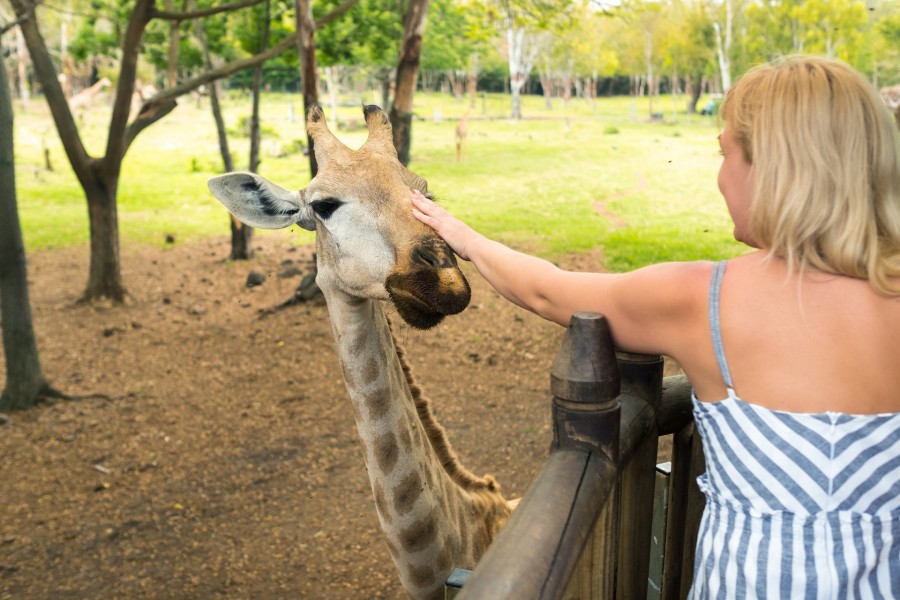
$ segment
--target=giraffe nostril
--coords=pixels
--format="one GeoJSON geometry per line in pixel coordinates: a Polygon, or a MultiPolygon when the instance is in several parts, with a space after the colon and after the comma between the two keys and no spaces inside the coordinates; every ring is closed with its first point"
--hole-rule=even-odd
{"type": "Polygon", "coordinates": [[[413,257],[415,261],[425,266],[433,268],[439,268],[441,260],[431,251],[427,248],[418,247],[413,254],[413,257]]]}

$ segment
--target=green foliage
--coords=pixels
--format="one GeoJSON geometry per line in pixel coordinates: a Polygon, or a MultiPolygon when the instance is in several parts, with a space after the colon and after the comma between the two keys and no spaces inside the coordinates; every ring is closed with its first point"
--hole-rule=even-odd
{"type": "Polygon", "coordinates": [[[451,0],[434,0],[429,5],[426,32],[423,42],[421,65],[423,69],[464,71],[469,68],[472,55],[483,54],[486,50],[490,39],[489,32],[482,27],[484,15],[480,7],[467,5],[451,0]]]}
{"type": "MultiPolygon", "coordinates": [[[[227,129],[228,135],[231,137],[238,137],[249,138],[251,126],[251,117],[248,115],[242,115],[237,121],[236,126],[227,129]]],[[[260,125],[260,132],[262,136],[277,138],[278,134],[276,130],[273,126],[262,123],[260,125]]]]}
{"type": "Polygon", "coordinates": [[[69,43],[69,51],[73,59],[78,62],[84,62],[96,56],[116,57],[124,31],[130,15],[130,3],[125,0],[92,0],[86,9],[74,32],[73,38],[69,43]]]}
{"type": "Polygon", "coordinates": [[[874,26],[874,41],[872,49],[871,69],[876,70],[884,81],[894,83],[900,82],[900,5],[895,3],[891,5],[893,12],[885,14],[874,26]]]}
{"type": "MultiPolygon", "coordinates": [[[[399,41],[402,36],[402,20],[398,3],[387,0],[361,0],[341,18],[333,21],[316,31],[317,59],[322,66],[341,65],[362,65],[379,68],[396,67],[395,61],[399,50],[399,41]]],[[[320,18],[334,10],[341,3],[337,0],[313,4],[314,18],[320,18]]]]}

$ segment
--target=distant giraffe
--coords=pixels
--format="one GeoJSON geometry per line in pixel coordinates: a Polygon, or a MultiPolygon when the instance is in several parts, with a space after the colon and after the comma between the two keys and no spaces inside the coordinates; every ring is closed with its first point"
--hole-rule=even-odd
{"type": "Polygon", "coordinates": [[[104,91],[107,87],[111,86],[110,80],[104,77],[91,86],[80,91],[69,99],[69,104],[72,109],[89,107],[97,95],[104,91]]]}
{"type": "Polygon", "coordinates": [[[895,86],[882,88],[880,91],[881,96],[894,115],[897,126],[900,128],[900,85],[893,85],[895,86]]]}
{"type": "Polygon", "coordinates": [[[455,127],[456,153],[456,159],[458,163],[461,159],[463,143],[468,133],[468,118],[472,108],[468,108],[455,127]]]}
{"type": "Polygon", "coordinates": [[[426,329],[467,308],[471,290],[449,246],[432,230],[415,219],[411,213],[410,188],[427,194],[427,182],[401,165],[393,145],[391,125],[386,114],[375,105],[363,109],[370,134],[363,146],[354,152],[330,133],[321,109],[313,105],[307,114],[307,130],[313,142],[319,171],[304,190],[288,191],[252,173],[230,173],[209,180],[210,191],[238,218],[252,227],[275,229],[297,225],[316,232],[317,283],[325,296],[344,378],[361,439],[376,510],[403,587],[416,600],[442,600],[444,583],[454,567],[473,567],[509,516],[512,506],[501,495],[493,477],[476,477],[460,465],[443,429],[435,420],[429,403],[414,380],[388,320],[387,312],[394,312],[415,328],[426,329]]]}

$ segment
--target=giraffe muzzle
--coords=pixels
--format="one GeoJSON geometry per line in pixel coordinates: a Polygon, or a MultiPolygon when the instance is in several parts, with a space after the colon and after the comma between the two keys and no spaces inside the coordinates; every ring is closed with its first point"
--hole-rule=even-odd
{"type": "Polygon", "coordinates": [[[462,312],[469,304],[471,297],[471,291],[468,283],[458,266],[454,255],[445,243],[429,241],[415,245],[409,253],[407,260],[402,261],[404,268],[396,270],[389,275],[385,283],[389,296],[401,317],[411,326],[421,329],[428,329],[438,324],[444,317],[462,312]]]}

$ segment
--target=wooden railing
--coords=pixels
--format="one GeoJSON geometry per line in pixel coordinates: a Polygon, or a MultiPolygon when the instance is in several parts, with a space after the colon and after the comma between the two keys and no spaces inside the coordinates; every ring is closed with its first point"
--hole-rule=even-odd
{"type": "Polygon", "coordinates": [[[690,587],[697,530],[704,500],[694,480],[703,470],[702,448],[693,431],[689,382],[682,376],[663,378],[661,357],[614,352],[607,322],[600,314],[584,313],[574,316],[551,371],[551,386],[554,436],[548,458],[508,522],[456,596],[459,600],[546,599],[625,599],[658,598],[683,598],[690,587]],[[656,463],[659,436],[673,434],[671,472],[666,476],[658,474],[656,463]]]}

